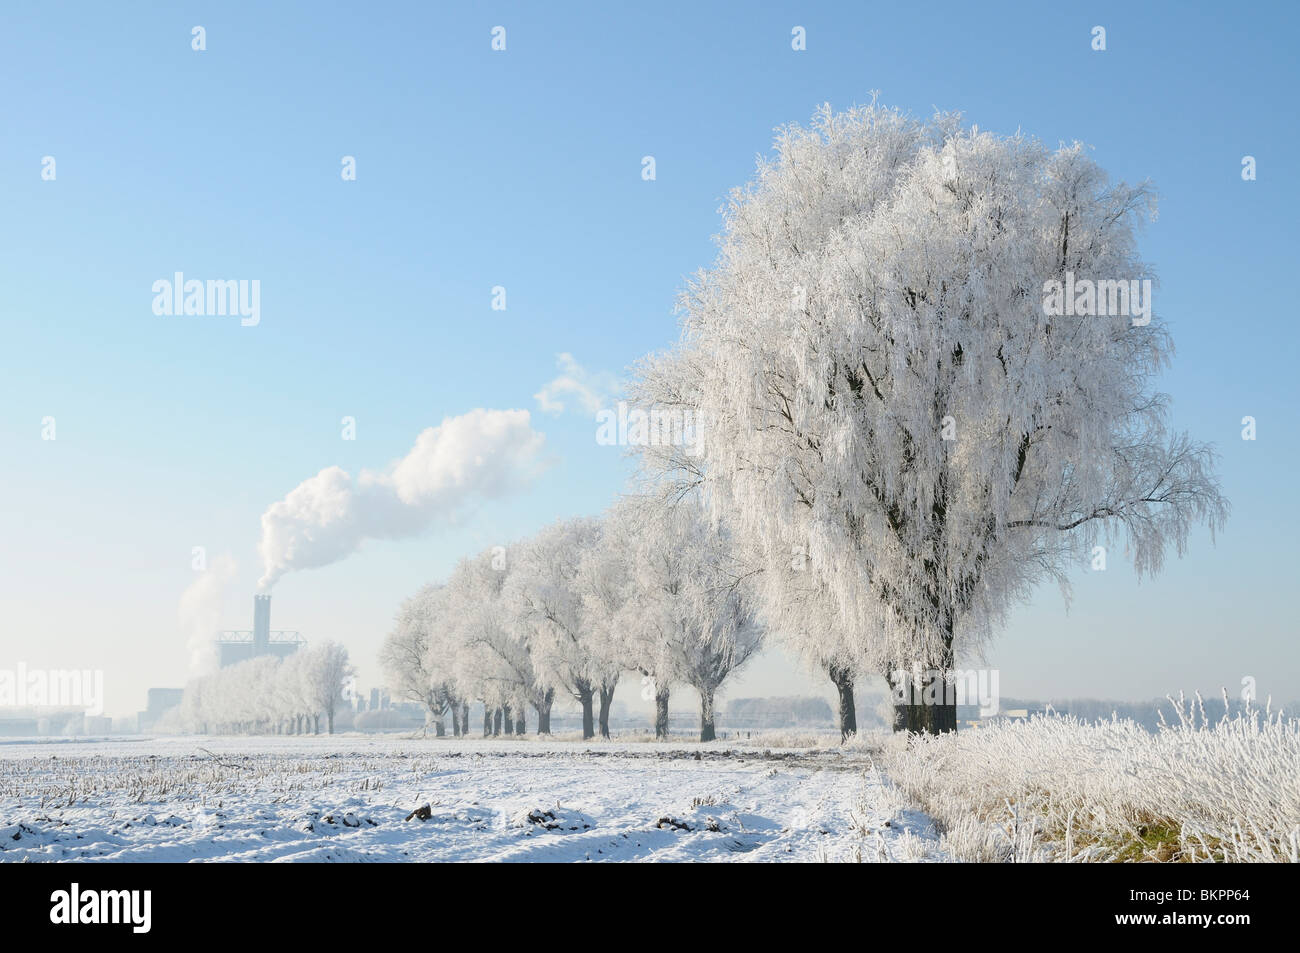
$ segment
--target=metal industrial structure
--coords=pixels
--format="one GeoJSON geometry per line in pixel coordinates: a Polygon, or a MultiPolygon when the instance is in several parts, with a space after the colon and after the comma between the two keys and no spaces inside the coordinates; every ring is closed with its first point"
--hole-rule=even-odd
{"type": "Polygon", "coordinates": [[[254,598],[253,630],[227,630],[220,632],[215,644],[218,651],[220,667],[224,667],[253,658],[264,656],[287,657],[306,644],[298,631],[270,629],[270,594],[256,594],[254,598]]]}

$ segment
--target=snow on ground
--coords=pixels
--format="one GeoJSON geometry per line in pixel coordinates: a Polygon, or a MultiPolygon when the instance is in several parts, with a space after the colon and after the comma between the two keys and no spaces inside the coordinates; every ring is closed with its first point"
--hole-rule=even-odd
{"type": "Polygon", "coordinates": [[[879,774],[868,751],[835,748],[766,750],[758,746],[519,740],[424,740],[347,737],[239,738],[175,737],[56,742],[0,742],[0,861],[498,861],[900,861],[945,860],[929,818],[913,810],[879,774]],[[407,816],[428,804],[428,819],[407,816]]]}

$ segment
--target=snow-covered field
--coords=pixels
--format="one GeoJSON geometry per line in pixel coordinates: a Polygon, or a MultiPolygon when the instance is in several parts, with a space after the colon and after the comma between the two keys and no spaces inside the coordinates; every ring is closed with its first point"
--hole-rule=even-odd
{"type": "Polygon", "coordinates": [[[174,737],[57,742],[0,741],[0,861],[523,861],[913,861],[946,859],[929,818],[913,810],[875,768],[871,754],[863,748],[771,749],[758,746],[518,740],[422,740],[345,737],[239,738],[174,737]],[[428,804],[428,819],[407,816],[428,804]]]}

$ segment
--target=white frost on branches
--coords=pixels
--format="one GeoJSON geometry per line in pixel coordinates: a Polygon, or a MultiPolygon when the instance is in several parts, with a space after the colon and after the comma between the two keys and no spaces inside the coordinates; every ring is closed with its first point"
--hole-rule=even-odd
{"type": "Polygon", "coordinates": [[[1155,206],[1148,187],[1112,184],[1078,144],[1051,150],[1030,138],[963,129],[951,115],[923,123],[873,104],[779,130],[774,158],[760,162],[756,179],[730,196],[716,266],[695,276],[682,297],[683,333],[677,349],[642,362],[635,398],[694,409],[704,433],[702,452],[693,459],[676,447],[647,447],[642,464],[677,497],[697,488],[743,547],[761,554],[763,603],[772,626],[803,636],[805,653],[816,658],[849,646],[861,670],[883,672],[900,663],[950,669],[959,650],[979,646],[1008,607],[1044,578],[1058,579],[1097,543],[1122,537],[1139,573],[1156,572],[1170,547],[1181,555],[1194,523],[1220,528],[1228,511],[1212,472],[1212,448],[1166,429],[1167,400],[1151,386],[1173,349],[1162,319],[1044,315],[1043,283],[1066,276],[1129,281],[1152,277],[1137,252],[1135,232],[1155,206]],[[805,565],[793,566],[792,552],[806,553],[805,565]]]}

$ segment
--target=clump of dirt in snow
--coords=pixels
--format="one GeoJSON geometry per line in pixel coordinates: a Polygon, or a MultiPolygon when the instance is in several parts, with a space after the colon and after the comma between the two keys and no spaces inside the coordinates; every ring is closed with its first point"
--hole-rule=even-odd
{"type": "Polygon", "coordinates": [[[303,831],[314,833],[330,833],[347,828],[353,829],[365,826],[378,826],[378,822],[369,817],[362,817],[352,812],[332,812],[327,814],[313,810],[307,812],[300,827],[303,831]]]}
{"type": "Polygon", "coordinates": [[[717,833],[727,830],[715,816],[707,815],[701,820],[697,820],[694,825],[690,822],[671,815],[664,815],[659,818],[655,825],[659,829],[667,828],[689,832],[700,831],[700,830],[717,833]]]}
{"type": "Polygon", "coordinates": [[[518,812],[511,819],[511,823],[518,827],[540,827],[548,831],[573,831],[590,829],[593,825],[588,817],[580,812],[567,813],[558,805],[553,809],[532,808],[518,812]]]}

